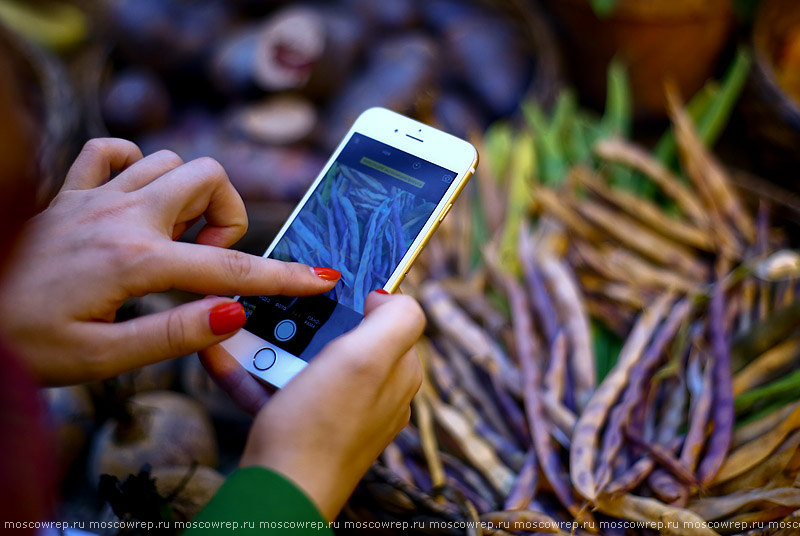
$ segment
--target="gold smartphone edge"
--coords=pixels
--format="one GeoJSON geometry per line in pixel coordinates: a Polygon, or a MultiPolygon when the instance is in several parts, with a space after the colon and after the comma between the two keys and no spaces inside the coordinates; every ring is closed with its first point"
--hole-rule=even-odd
{"type": "Polygon", "coordinates": [[[425,235],[419,245],[414,251],[408,262],[402,268],[399,276],[387,291],[393,294],[397,292],[405,277],[431,238],[438,228],[442,221],[441,217],[443,212],[448,210],[448,204],[451,208],[456,201],[467,184],[474,174],[478,164],[479,157],[476,154],[476,157],[465,174],[459,185],[443,206],[443,209],[437,213],[436,219],[431,227],[425,235]]]}

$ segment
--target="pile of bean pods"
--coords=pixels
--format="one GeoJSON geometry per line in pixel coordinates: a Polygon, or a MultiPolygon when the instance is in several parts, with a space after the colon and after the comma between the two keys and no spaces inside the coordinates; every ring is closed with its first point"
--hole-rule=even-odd
{"type": "Polygon", "coordinates": [[[476,140],[483,159],[479,171],[425,251],[403,288],[420,300],[429,318],[428,330],[417,347],[427,375],[414,402],[412,423],[397,437],[363,481],[344,513],[347,518],[417,522],[419,534],[674,534],[684,536],[751,533],[797,534],[798,520],[790,517],[800,504],[800,301],[797,297],[800,256],[788,248],[785,233],[771,223],[767,203],[742,198],[732,184],[730,174],[705,145],[686,107],[670,92],[670,108],[678,164],[670,167],[613,133],[592,141],[591,157],[564,170],[564,180],[548,185],[539,172],[542,156],[530,127],[511,129],[506,152],[493,150],[490,136],[476,140]]]}

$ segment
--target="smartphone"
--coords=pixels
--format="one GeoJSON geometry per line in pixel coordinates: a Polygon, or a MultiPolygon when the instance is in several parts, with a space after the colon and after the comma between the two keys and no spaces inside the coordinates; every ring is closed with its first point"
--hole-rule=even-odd
{"type": "Polygon", "coordinates": [[[376,289],[395,291],[475,170],[478,160],[477,150],[466,141],[386,109],[372,107],[360,115],[266,251],[264,257],[337,269],[343,276],[328,293],[310,297],[240,296],[247,318],[244,328],[221,344],[255,377],[281,388],[295,375],[330,341],[357,326],[362,319],[365,297],[376,289]]]}

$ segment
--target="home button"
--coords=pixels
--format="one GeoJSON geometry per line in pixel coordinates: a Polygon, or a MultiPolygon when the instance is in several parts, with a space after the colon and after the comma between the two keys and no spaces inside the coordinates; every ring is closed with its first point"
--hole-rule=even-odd
{"type": "Polygon", "coordinates": [[[272,367],[276,361],[276,352],[270,348],[262,348],[254,355],[253,362],[255,368],[260,371],[265,371],[272,367]]]}

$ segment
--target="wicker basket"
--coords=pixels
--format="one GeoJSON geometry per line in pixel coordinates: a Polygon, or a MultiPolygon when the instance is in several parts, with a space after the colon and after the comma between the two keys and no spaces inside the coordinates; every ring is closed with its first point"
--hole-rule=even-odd
{"type": "Polygon", "coordinates": [[[531,55],[537,59],[526,97],[535,101],[547,108],[554,103],[565,83],[565,76],[563,62],[563,54],[560,48],[560,44],[543,12],[532,2],[524,0],[482,0],[487,6],[505,13],[509,18],[518,21],[521,33],[524,37],[531,55]]]}
{"type": "Polygon", "coordinates": [[[664,81],[672,80],[686,97],[699,90],[714,70],[719,55],[726,42],[734,21],[731,0],[620,0],[612,14],[607,18],[599,19],[592,9],[588,0],[548,0],[548,5],[560,23],[572,60],[575,80],[580,89],[593,105],[601,106],[605,97],[606,70],[609,62],[616,54],[628,64],[636,115],[640,117],[663,116],[665,111],[664,81]]]}
{"type": "Polygon", "coordinates": [[[766,0],[758,11],[753,33],[753,43],[755,51],[755,64],[746,88],[741,107],[747,126],[747,131],[754,143],[761,174],[794,191],[800,189],[800,181],[797,177],[797,169],[800,164],[800,104],[784,91],[778,83],[774,65],[779,50],[789,32],[800,24],[800,4],[791,0],[766,0]]]}

